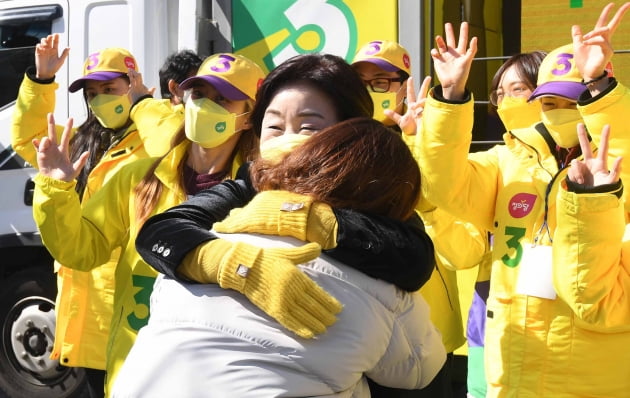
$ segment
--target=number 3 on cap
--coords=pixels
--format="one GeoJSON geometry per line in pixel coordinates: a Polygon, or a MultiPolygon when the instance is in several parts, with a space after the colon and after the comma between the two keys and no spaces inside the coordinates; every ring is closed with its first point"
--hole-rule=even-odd
{"type": "Polygon", "coordinates": [[[88,58],[89,62],[86,68],[86,70],[90,70],[97,66],[99,63],[99,58],[100,52],[98,52],[96,53],[90,54],[88,58]]]}
{"type": "Polygon", "coordinates": [[[225,54],[221,54],[216,60],[214,65],[211,68],[212,71],[217,72],[225,72],[231,69],[231,62],[235,61],[235,58],[225,54]]]}
{"type": "Polygon", "coordinates": [[[558,67],[552,70],[552,74],[556,76],[561,76],[566,74],[570,72],[572,68],[571,60],[573,59],[573,54],[567,53],[560,53],[557,57],[557,61],[556,63],[558,67]]]}
{"type": "Polygon", "coordinates": [[[369,43],[369,47],[365,52],[366,55],[370,55],[378,53],[381,49],[380,44],[381,46],[382,41],[374,41],[369,43]]]}

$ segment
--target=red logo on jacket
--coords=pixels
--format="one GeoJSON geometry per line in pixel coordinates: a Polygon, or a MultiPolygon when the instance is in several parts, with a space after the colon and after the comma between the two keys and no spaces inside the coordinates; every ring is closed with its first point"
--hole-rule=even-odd
{"type": "Polygon", "coordinates": [[[520,193],[513,196],[510,201],[508,206],[508,210],[511,216],[515,218],[521,218],[526,216],[530,213],[533,208],[537,198],[537,196],[533,194],[525,193],[520,193]]]}

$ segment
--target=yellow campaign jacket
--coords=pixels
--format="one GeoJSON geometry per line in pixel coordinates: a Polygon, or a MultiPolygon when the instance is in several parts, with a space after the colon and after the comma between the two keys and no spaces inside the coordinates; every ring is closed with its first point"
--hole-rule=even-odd
{"type": "MultiPolygon", "coordinates": [[[[55,269],[57,273],[58,293],[56,300],[56,322],[55,339],[51,358],[60,360],[64,366],[104,369],[106,356],[105,350],[110,328],[114,295],[114,272],[118,257],[118,251],[113,251],[109,260],[87,272],[73,270],[55,262],[55,269]]],[[[41,84],[33,81],[26,75],[20,87],[14,115],[12,121],[12,145],[16,152],[36,168],[36,152],[31,141],[35,138],[41,138],[47,135],[47,114],[54,111],[57,83],[41,84]]],[[[126,131],[123,139],[105,153],[88,177],[87,185],[82,200],[83,205],[97,191],[124,165],[148,156],[134,123],[126,131]]],[[[156,113],[142,113],[146,111],[153,111],[149,99],[138,103],[143,105],[142,109],[134,110],[135,119],[148,128],[156,113]]],[[[146,137],[149,142],[155,142],[152,147],[159,148],[159,144],[165,142],[164,136],[146,137]]],[[[167,128],[173,129],[172,125],[153,127],[152,131],[164,132],[167,128]]],[[[166,152],[166,145],[157,150],[156,155],[161,151],[166,152]]],[[[63,126],[57,126],[59,139],[63,126]]]]}
{"type": "MultiPolygon", "coordinates": [[[[613,88],[602,97],[599,97],[594,100],[586,93],[580,98],[579,107],[582,117],[588,129],[589,134],[598,147],[601,140],[601,130],[604,125],[610,125],[611,131],[609,143],[608,164],[612,165],[614,159],[621,156],[625,159],[630,159],[630,134],[627,133],[630,129],[627,118],[627,113],[630,108],[630,93],[628,88],[620,84],[616,84],[613,88]],[[611,117],[611,109],[620,109],[620,114],[616,117],[611,117]],[[586,97],[586,101],[581,100],[586,97]]],[[[621,174],[621,180],[625,182],[630,182],[630,167],[627,160],[624,160],[625,167],[622,167],[621,174]]],[[[630,201],[629,197],[630,193],[624,190],[624,203],[626,213],[630,212],[630,201]]],[[[626,214],[626,222],[629,218],[626,214]]]]}
{"type": "MultiPolygon", "coordinates": [[[[43,84],[32,81],[26,73],[19,90],[14,113],[12,117],[11,132],[12,146],[15,151],[30,164],[37,168],[36,152],[31,141],[36,138],[40,139],[47,135],[47,114],[54,112],[56,100],[55,95],[56,89],[60,86],[56,83],[43,84]]],[[[152,99],[144,99],[133,106],[130,113],[130,118],[134,123],[126,132],[138,130],[146,152],[149,156],[156,157],[166,154],[170,148],[171,140],[175,132],[183,125],[184,117],[183,105],[172,107],[168,100],[152,99]]],[[[60,140],[63,125],[57,125],[57,136],[60,140]]]]}
{"type": "Polygon", "coordinates": [[[184,108],[183,104],[172,106],[169,99],[144,99],[133,106],[130,113],[130,118],[134,122],[144,144],[146,152],[153,157],[158,157],[166,154],[171,147],[171,141],[176,132],[183,127],[184,119],[184,108]]]}
{"type": "MultiPolygon", "coordinates": [[[[489,230],[494,234],[490,294],[487,305],[487,319],[485,341],[485,363],[489,397],[573,397],[596,396],[616,397],[625,396],[630,389],[629,367],[630,351],[619,348],[628,346],[630,335],[617,329],[585,327],[564,293],[553,299],[520,293],[516,287],[521,268],[532,265],[523,260],[531,253],[533,240],[538,237],[537,246],[550,246],[556,227],[556,200],[560,183],[566,176],[566,170],[559,172],[557,163],[544,139],[534,128],[515,130],[504,135],[505,143],[484,152],[468,154],[473,120],[473,99],[461,104],[452,104],[436,100],[431,91],[424,112],[420,165],[423,172],[423,187],[428,200],[457,217],[489,230]],[[547,229],[544,225],[545,199],[547,203],[547,229]]],[[[614,106],[624,101],[615,101],[605,109],[609,120],[621,117],[627,110],[614,106]]],[[[570,265],[564,256],[556,256],[552,267],[556,279],[556,270],[570,265]]],[[[617,134],[629,134],[620,125],[617,134]]],[[[556,243],[554,250],[569,251],[556,243]]],[[[566,282],[553,279],[554,286],[566,282]]],[[[608,229],[602,228],[600,234],[609,234],[608,229]]]]}
{"type": "MultiPolygon", "coordinates": [[[[625,336],[625,348],[630,344],[630,301],[628,297],[630,290],[630,225],[625,224],[624,217],[623,201],[611,193],[585,194],[577,194],[561,188],[558,200],[558,226],[555,232],[553,255],[556,261],[563,261],[566,266],[554,268],[554,286],[559,296],[572,308],[576,321],[582,329],[614,335],[625,336]]],[[[611,362],[628,372],[630,368],[630,353],[621,347],[616,351],[607,353],[611,362]]]]}
{"type": "MultiPolygon", "coordinates": [[[[471,224],[457,219],[442,209],[436,207],[422,198],[417,206],[417,210],[423,221],[427,233],[433,241],[435,250],[436,267],[427,283],[421,288],[420,292],[431,308],[431,320],[442,335],[442,341],[448,353],[453,352],[466,342],[462,320],[456,271],[471,268],[479,264],[488,247],[486,234],[471,224]]],[[[423,134],[419,125],[419,131],[415,136],[401,135],[417,160],[418,148],[421,144],[419,137],[423,134]]]]}
{"type": "MultiPolygon", "coordinates": [[[[56,180],[38,174],[35,178],[34,215],[41,232],[42,239],[52,255],[67,267],[77,271],[89,271],[106,262],[117,248],[121,248],[118,262],[114,266],[116,287],[113,299],[113,314],[107,346],[106,370],[108,390],[133,343],[138,330],[147,323],[149,312],[149,299],[157,272],[143,261],[135,249],[135,240],[139,227],[136,222],[135,199],[134,190],[154,162],[155,158],[146,158],[125,166],[81,207],[74,187],[75,183],[56,180]]],[[[155,214],[186,200],[186,195],[177,182],[177,167],[191,142],[185,141],[169,153],[161,162],[155,172],[164,186],[156,206],[151,214],[155,214]]]]}
{"type": "MultiPolygon", "coordinates": [[[[36,152],[31,140],[36,138],[41,139],[47,135],[47,114],[54,112],[56,100],[55,93],[58,87],[58,83],[42,84],[32,81],[26,74],[19,88],[18,95],[14,112],[12,116],[11,131],[11,143],[14,150],[26,161],[37,168],[36,152]]],[[[60,138],[64,127],[58,125],[56,130],[58,139],[60,138]]]]}
{"type": "Polygon", "coordinates": [[[470,224],[459,221],[439,207],[430,211],[420,212],[426,231],[434,243],[436,263],[436,267],[427,283],[419,290],[431,308],[431,319],[442,335],[442,340],[447,352],[453,352],[466,342],[462,319],[458,285],[456,271],[471,268],[480,263],[483,255],[487,250],[487,239],[484,233],[470,224]]]}

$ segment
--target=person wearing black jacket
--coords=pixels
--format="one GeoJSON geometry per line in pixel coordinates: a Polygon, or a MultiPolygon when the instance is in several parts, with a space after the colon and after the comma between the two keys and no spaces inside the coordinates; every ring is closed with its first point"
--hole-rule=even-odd
{"type": "MultiPolygon", "coordinates": [[[[279,141],[283,137],[308,136],[336,122],[358,116],[371,117],[372,103],[363,83],[349,65],[337,56],[309,54],[292,58],[279,66],[270,73],[260,86],[251,119],[254,131],[261,133],[261,149],[265,149],[265,142],[279,141]],[[292,106],[303,104],[316,115],[303,115],[298,111],[281,115],[276,100],[287,97],[292,106]],[[321,112],[313,112],[321,104],[321,112]]],[[[310,204],[303,222],[296,231],[308,237],[334,231],[330,245],[322,248],[324,253],[374,278],[383,279],[406,291],[416,291],[429,279],[435,265],[433,245],[417,215],[404,222],[342,208],[331,208],[310,204]],[[312,232],[312,225],[322,225],[316,233],[312,232]]],[[[180,279],[178,268],[183,261],[196,262],[195,251],[204,244],[217,238],[211,230],[214,223],[226,217],[232,209],[245,206],[256,194],[250,183],[248,169],[246,164],[239,172],[235,180],[228,180],[210,189],[201,192],[180,205],[148,219],[137,236],[136,248],[145,261],[162,273],[180,279]]],[[[323,318],[318,320],[309,319],[307,336],[322,332],[335,320],[327,307],[328,312],[307,315],[323,318]]],[[[296,213],[277,209],[276,221],[296,213]]],[[[296,230],[284,230],[278,221],[277,234],[293,235],[296,230]]],[[[286,299],[286,306],[298,306],[300,301],[286,299]]],[[[264,303],[253,302],[268,313],[264,303]]],[[[296,272],[294,278],[307,278],[302,273],[296,272]]],[[[264,297],[277,293],[269,290],[264,297]]],[[[305,311],[288,311],[293,314],[305,311]]],[[[286,326],[282,319],[275,318],[286,326]]],[[[273,222],[267,219],[266,225],[273,222]]]]}

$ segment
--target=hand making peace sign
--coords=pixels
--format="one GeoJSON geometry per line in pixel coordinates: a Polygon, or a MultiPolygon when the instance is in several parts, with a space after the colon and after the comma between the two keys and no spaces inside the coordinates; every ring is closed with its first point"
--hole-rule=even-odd
{"type": "Polygon", "coordinates": [[[588,187],[593,187],[601,185],[616,183],[620,177],[622,157],[615,158],[612,170],[609,170],[607,164],[609,138],[610,136],[610,126],[606,124],[602,130],[602,137],[599,150],[596,157],[594,157],[584,124],[580,123],[578,126],[578,136],[583,155],[583,160],[574,159],[571,163],[568,173],[569,180],[588,187]]]}

